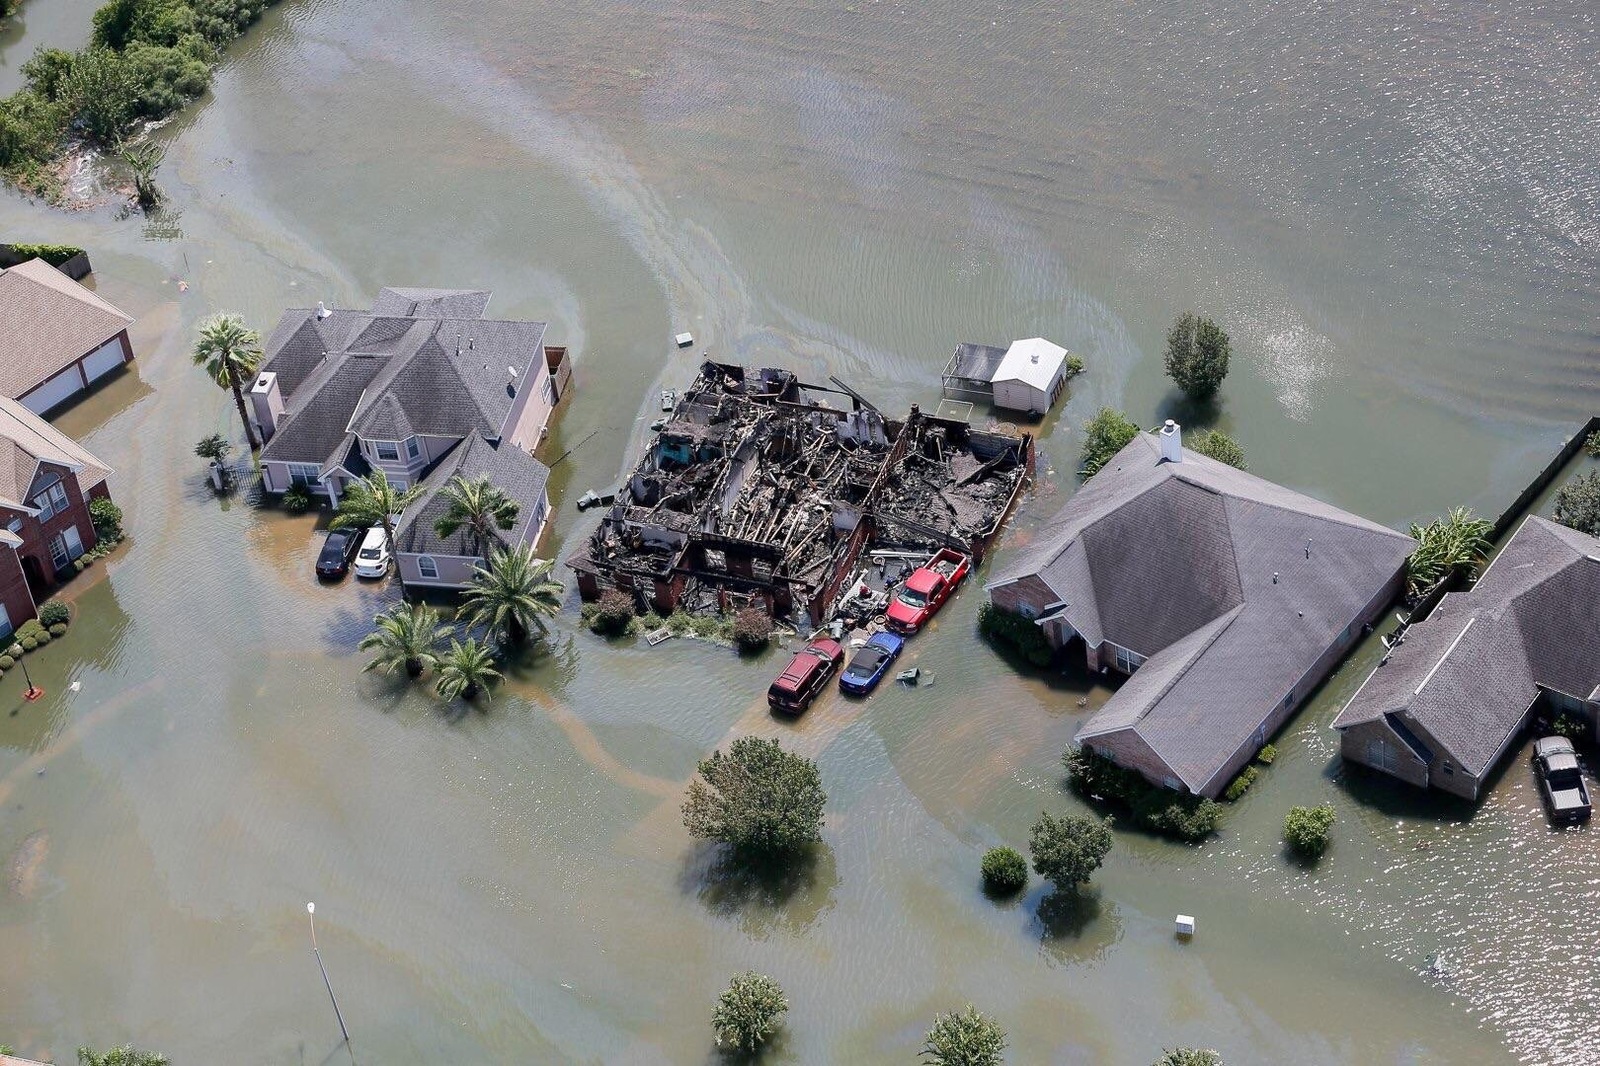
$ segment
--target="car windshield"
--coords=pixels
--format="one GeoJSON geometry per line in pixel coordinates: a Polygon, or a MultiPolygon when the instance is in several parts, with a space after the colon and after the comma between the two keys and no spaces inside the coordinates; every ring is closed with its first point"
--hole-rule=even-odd
{"type": "Polygon", "coordinates": [[[854,676],[869,676],[875,672],[887,654],[878,648],[867,647],[860,652],[851,663],[847,672],[854,676]]]}
{"type": "Polygon", "coordinates": [[[382,551],[381,546],[369,546],[363,548],[359,553],[359,558],[364,559],[375,559],[381,557],[382,551]]]}
{"type": "Polygon", "coordinates": [[[898,594],[898,599],[909,607],[920,608],[927,606],[928,601],[925,594],[907,588],[901,590],[898,594]]]}

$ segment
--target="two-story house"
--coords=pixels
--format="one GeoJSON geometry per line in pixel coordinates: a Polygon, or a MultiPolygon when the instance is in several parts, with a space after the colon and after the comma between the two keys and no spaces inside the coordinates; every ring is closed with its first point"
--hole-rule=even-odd
{"type": "Polygon", "coordinates": [[[87,503],[95,497],[110,497],[106,482],[110,469],[92,454],[14,400],[0,396],[0,640],[37,613],[37,604],[47,598],[56,585],[74,572],[73,562],[95,546],[97,540],[87,503]]]}
{"type": "MultiPolygon", "coordinates": [[[[480,291],[384,288],[369,312],[313,307],[286,311],[266,342],[262,366],[249,391],[253,417],[266,443],[259,456],[266,490],[279,494],[301,485],[336,505],[346,485],[377,470],[402,488],[426,482],[446,465],[457,473],[486,472],[512,495],[536,492],[537,498],[518,498],[525,515],[538,516],[538,524],[521,532],[529,542],[537,539],[549,510],[544,486],[549,473],[531,454],[543,439],[551,413],[571,379],[564,348],[544,345],[546,323],[484,319],[491,293],[480,291]]],[[[403,572],[427,579],[428,561],[399,544],[396,559],[403,572]]]]}

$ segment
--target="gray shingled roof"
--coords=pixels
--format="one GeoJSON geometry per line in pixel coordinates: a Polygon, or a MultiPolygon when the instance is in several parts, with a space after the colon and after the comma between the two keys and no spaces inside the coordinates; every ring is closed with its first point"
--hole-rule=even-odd
{"type": "Polygon", "coordinates": [[[464,534],[459,532],[447,541],[436,534],[433,526],[448,511],[449,503],[440,490],[455,476],[471,479],[484,476],[521,504],[515,526],[504,534],[506,543],[517,543],[525,536],[545,493],[550,471],[544,464],[509,443],[496,444],[474,433],[440,460],[422,483],[424,495],[407,510],[396,530],[397,550],[405,553],[470,556],[474,553],[464,534]]]}
{"type": "Polygon", "coordinates": [[[486,311],[493,293],[481,290],[456,290],[417,288],[386,288],[380,290],[372,309],[374,315],[409,317],[444,317],[480,319],[486,311]]]}
{"type": "Polygon", "coordinates": [[[1060,612],[1093,645],[1105,639],[1149,658],[1079,733],[1080,740],[1133,729],[1193,792],[1201,792],[1397,572],[1414,546],[1410,537],[1185,449],[1182,463],[1162,463],[1157,438],[1142,433],[1081,488],[1026,549],[1001,569],[989,588],[1036,574],[1065,605],[1060,612]]]}
{"type": "Polygon", "coordinates": [[[1449,753],[1470,775],[1485,774],[1544,686],[1585,700],[1600,681],[1600,541],[1537,516],[1530,516],[1502,549],[1486,572],[1470,590],[1447,596],[1428,618],[1410,627],[1401,643],[1362,685],[1333,723],[1338,730],[1391,715],[1449,753]]]}

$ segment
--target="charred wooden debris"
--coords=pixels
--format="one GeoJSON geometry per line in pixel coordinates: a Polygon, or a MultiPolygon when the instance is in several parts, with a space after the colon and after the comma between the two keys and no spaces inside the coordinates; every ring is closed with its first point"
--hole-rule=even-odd
{"type": "Polygon", "coordinates": [[[963,422],[925,415],[914,406],[904,421],[891,420],[836,378],[833,387],[804,384],[790,371],[706,362],[692,386],[684,391],[592,536],[567,561],[588,601],[613,588],[632,595],[639,610],[717,612],[759,603],[775,616],[813,625],[833,616],[843,594],[859,590],[858,565],[867,550],[910,555],[948,545],[973,554],[976,562],[1011,510],[1033,466],[1031,437],[975,430],[963,422]]]}

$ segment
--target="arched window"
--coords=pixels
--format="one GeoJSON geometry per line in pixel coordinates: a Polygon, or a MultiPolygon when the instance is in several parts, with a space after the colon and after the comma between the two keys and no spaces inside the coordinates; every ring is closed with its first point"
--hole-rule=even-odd
{"type": "Polygon", "coordinates": [[[436,562],[434,558],[426,555],[418,556],[417,562],[419,574],[422,578],[437,579],[439,574],[436,562]]]}

